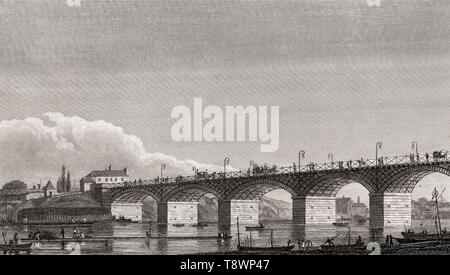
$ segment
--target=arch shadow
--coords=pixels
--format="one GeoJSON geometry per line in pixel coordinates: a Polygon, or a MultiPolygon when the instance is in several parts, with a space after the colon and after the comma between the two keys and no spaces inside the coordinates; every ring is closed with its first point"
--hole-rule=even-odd
{"type": "Polygon", "coordinates": [[[254,180],[245,182],[228,194],[227,199],[242,200],[258,200],[267,193],[276,190],[280,189],[284,190],[293,196],[296,196],[297,194],[293,188],[289,185],[283,182],[273,179],[256,179],[254,180]]]}

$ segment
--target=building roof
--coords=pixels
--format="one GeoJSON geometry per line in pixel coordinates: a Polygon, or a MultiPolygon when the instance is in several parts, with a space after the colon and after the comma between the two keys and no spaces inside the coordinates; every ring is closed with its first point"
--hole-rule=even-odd
{"type": "Polygon", "coordinates": [[[96,183],[95,180],[88,176],[83,177],[80,181],[80,183],[96,183]]]}
{"type": "Polygon", "coordinates": [[[111,170],[111,168],[108,169],[100,171],[99,170],[95,170],[88,174],[87,177],[123,177],[127,176],[127,170],[126,168],[122,170],[111,170]]]}
{"type": "Polygon", "coordinates": [[[55,189],[51,181],[49,180],[46,185],[43,189],[44,190],[55,190],[55,189]]]}
{"type": "Polygon", "coordinates": [[[17,180],[15,180],[8,183],[6,183],[0,191],[0,196],[1,196],[22,195],[27,194],[27,186],[24,182],[17,180]]]}

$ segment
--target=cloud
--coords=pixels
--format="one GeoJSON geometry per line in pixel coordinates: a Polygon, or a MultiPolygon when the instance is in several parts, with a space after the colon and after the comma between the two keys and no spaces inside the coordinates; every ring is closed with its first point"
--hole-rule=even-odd
{"type": "Polygon", "coordinates": [[[6,120],[0,122],[0,185],[14,179],[21,179],[29,184],[47,180],[51,178],[54,182],[59,175],[60,168],[64,164],[70,171],[73,178],[80,178],[93,170],[104,169],[110,165],[117,169],[128,168],[132,178],[140,178],[147,179],[159,176],[161,163],[167,163],[166,175],[191,174],[193,165],[201,170],[209,169],[209,171],[220,170],[217,166],[199,163],[193,160],[180,160],[173,156],[157,152],[147,152],[143,143],[139,137],[125,133],[122,128],[103,120],[95,121],[89,121],[78,116],[68,117],[61,113],[46,113],[43,118],[32,117],[21,120],[6,120]]]}

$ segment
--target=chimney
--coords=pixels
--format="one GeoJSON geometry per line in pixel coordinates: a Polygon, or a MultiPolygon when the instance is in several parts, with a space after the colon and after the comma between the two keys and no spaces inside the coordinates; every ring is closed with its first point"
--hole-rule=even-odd
{"type": "Polygon", "coordinates": [[[357,203],[360,204],[360,196],[358,196],[357,199],[357,203]]]}
{"type": "Polygon", "coordinates": [[[125,173],[126,175],[127,173],[127,168],[124,168],[123,170],[125,173]]]}
{"type": "MultiPolygon", "coordinates": [[[[41,184],[39,184],[41,183],[37,184],[37,188],[40,189],[41,189],[41,184]]],[[[35,186],[32,188],[35,189],[35,186]]]]}
{"type": "Polygon", "coordinates": [[[110,172],[112,169],[112,165],[110,164],[108,169],[109,169],[110,172]]]}

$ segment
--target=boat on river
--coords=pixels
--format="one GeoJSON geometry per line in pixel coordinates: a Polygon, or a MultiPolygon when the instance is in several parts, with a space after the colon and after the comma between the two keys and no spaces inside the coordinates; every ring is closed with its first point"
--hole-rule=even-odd
{"type": "Polygon", "coordinates": [[[177,223],[179,224],[172,224],[172,226],[177,227],[183,227],[186,225],[182,223],[177,223]]]}
{"type": "Polygon", "coordinates": [[[271,229],[270,240],[270,246],[261,247],[259,246],[253,246],[251,235],[251,232],[250,234],[250,238],[248,239],[243,243],[241,243],[239,225],[239,218],[237,218],[238,241],[238,243],[237,248],[238,252],[247,253],[270,253],[289,252],[293,250],[295,246],[294,245],[290,245],[290,241],[287,246],[275,246],[273,240],[273,229],[271,229]]]}
{"type": "Polygon", "coordinates": [[[256,226],[246,226],[246,231],[250,231],[254,230],[254,231],[258,230],[262,230],[266,228],[265,227],[262,223],[258,223],[260,224],[256,226]]]}
{"type": "Polygon", "coordinates": [[[439,209],[439,204],[438,200],[441,198],[443,192],[439,193],[435,187],[432,193],[432,199],[435,203],[436,211],[436,218],[435,222],[436,226],[436,233],[429,233],[425,230],[420,233],[416,233],[410,229],[405,231],[401,233],[403,238],[393,238],[401,244],[407,244],[427,242],[434,242],[432,241],[443,243],[450,243],[450,233],[446,229],[442,230],[439,209]]]}
{"type": "Polygon", "coordinates": [[[343,221],[336,221],[338,222],[334,222],[333,225],[337,227],[345,227],[349,226],[349,222],[343,221]]]}
{"type": "Polygon", "coordinates": [[[448,232],[444,232],[440,235],[436,233],[431,234],[426,232],[419,233],[411,232],[413,231],[409,231],[407,232],[403,232],[401,233],[403,237],[404,238],[393,238],[401,244],[413,243],[428,242],[437,241],[441,241],[446,243],[450,243],[450,233],[448,232]]]}

